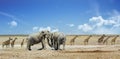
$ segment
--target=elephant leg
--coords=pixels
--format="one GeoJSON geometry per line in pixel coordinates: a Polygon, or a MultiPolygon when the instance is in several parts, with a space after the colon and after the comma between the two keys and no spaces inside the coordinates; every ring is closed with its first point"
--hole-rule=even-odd
{"type": "Polygon", "coordinates": [[[54,46],[55,50],[58,50],[58,42],[56,42],[58,41],[54,42],[54,46]]]}
{"type": "Polygon", "coordinates": [[[45,48],[45,47],[44,43],[45,44],[42,40],[41,44],[42,42],[42,48],[41,48],[37,50],[41,50],[45,48]]]}
{"type": "Polygon", "coordinates": [[[58,44],[58,49],[60,49],[60,41],[58,40],[57,46],[58,44]]]}
{"type": "Polygon", "coordinates": [[[65,41],[63,44],[63,50],[65,50],[65,41]]]}
{"type": "Polygon", "coordinates": [[[43,41],[43,49],[46,49],[45,38],[43,41]]]}
{"type": "Polygon", "coordinates": [[[55,43],[54,39],[51,39],[51,49],[54,50],[55,48],[55,43]]]}
{"type": "Polygon", "coordinates": [[[30,43],[27,43],[27,48],[30,52],[31,49],[31,47],[30,43]]]}
{"type": "Polygon", "coordinates": [[[54,39],[51,39],[51,45],[53,48],[54,44],[54,39]]]}
{"type": "Polygon", "coordinates": [[[58,40],[56,41],[55,42],[55,50],[59,50],[60,48],[60,41],[58,40]]]}
{"type": "Polygon", "coordinates": [[[29,44],[28,49],[30,52],[31,50],[31,46],[29,44]]]}
{"type": "Polygon", "coordinates": [[[51,42],[53,48],[55,48],[55,40],[53,39],[51,40],[52,44],[51,42]]]}
{"type": "Polygon", "coordinates": [[[54,39],[53,41],[53,48],[56,50],[57,45],[54,39]]]}

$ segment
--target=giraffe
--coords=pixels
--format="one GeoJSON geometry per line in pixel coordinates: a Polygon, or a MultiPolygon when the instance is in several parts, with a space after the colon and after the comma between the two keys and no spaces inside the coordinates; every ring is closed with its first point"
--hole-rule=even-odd
{"type": "Polygon", "coordinates": [[[15,40],[16,42],[17,37],[15,37],[13,41],[12,40],[11,44],[12,49],[14,46],[15,40]]]}
{"type": "Polygon", "coordinates": [[[24,38],[21,43],[21,48],[24,44],[24,38]]]}
{"type": "Polygon", "coordinates": [[[10,44],[10,42],[12,39],[13,38],[9,37],[10,38],[2,43],[2,45],[3,49],[4,48],[5,44],[7,48],[10,44]]]}
{"type": "Polygon", "coordinates": [[[77,35],[71,39],[70,44],[70,45],[74,45],[75,39],[79,36],[77,35]]]}
{"type": "Polygon", "coordinates": [[[104,33],[98,40],[98,44],[101,44],[102,43],[105,36],[104,33]]]}
{"type": "Polygon", "coordinates": [[[117,38],[118,37],[120,36],[118,35],[116,35],[111,41],[111,45],[114,45],[117,38]]]}
{"type": "Polygon", "coordinates": [[[106,42],[106,46],[108,44],[108,40],[110,37],[109,35],[103,42],[104,45],[106,42]]]}
{"type": "Polygon", "coordinates": [[[89,35],[84,41],[84,45],[87,45],[88,44],[89,40],[92,36],[93,35],[89,35]]]}

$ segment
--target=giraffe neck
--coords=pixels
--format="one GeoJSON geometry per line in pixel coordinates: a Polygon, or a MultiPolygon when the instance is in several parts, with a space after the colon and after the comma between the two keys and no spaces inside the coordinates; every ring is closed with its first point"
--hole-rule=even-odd
{"type": "Polygon", "coordinates": [[[24,38],[23,41],[21,42],[24,42],[24,38]]]}
{"type": "Polygon", "coordinates": [[[116,40],[117,36],[113,39],[116,40]]]}
{"type": "Polygon", "coordinates": [[[9,42],[9,44],[11,39],[10,39],[5,42],[9,42]]]}
{"type": "Polygon", "coordinates": [[[76,36],[72,39],[76,39],[78,37],[76,36]]]}
{"type": "Polygon", "coordinates": [[[111,37],[106,38],[109,39],[111,37]]]}
{"type": "Polygon", "coordinates": [[[73,41],[78,37],[76,36],[71,40],[73,41]]]}
{"type": "Polygon", "coordinates": [[[91,36],[89,36],[88,38],[89,40],[91,36]]]}
{"type": "Polygon", "coordinates": [[[104,40],[107,40],[111,37],[108,37],[104,40]]]}
{"type": "Polygon", "coordinates": [[[12,41],[15,42],[17,40],[15,39],[12,41]]]}
{"type": "Polygon", "coordinates": [[[7,40],[10,42],[11,39],[7,40]]]}
{"type": "Polygon", "coordinates": [[[103,38],[104,38],[104,36],[100,37],[103,38]]]}

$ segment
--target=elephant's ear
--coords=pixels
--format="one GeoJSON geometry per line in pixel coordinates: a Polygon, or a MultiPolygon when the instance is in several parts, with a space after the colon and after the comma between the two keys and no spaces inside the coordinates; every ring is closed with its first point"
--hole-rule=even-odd
{"type": "Polygon", "coordinates": [[[51,38],[53,38],[53,32],[51,35],[51,38]]]}
{"type": "Polygon", "coordinates": [[[48,31],[47,29],[47,33],[50,33],[49,29],[48,31]]]}
{"type": "Polygon", "coordinates": [[[44,33],[44,31],[41,31],[41,33],[44,33]]]}

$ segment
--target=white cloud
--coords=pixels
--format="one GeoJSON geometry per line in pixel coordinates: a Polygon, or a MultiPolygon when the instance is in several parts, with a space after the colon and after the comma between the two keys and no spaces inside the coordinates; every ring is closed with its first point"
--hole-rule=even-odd
{"type": "Polygon", "coordinates": [[[39,30],[37,29],[40,27],[35,26],[34,28],[33,26],[33,31],[39,30]]]}
{"type": "Polygon", "coordinates": [[[54,29],[50,32],[58,32],[60,30],[58,29],[54,29]]]}
{"type": "MultiPolygon", "coordinates": [[[[93,17],[89,19],[89,23],[90,22],[94,23],[94,26],[98,27],[106,25],[113,25],[117,24],[118,20],[116,18],[118,17],[111,17],[105,20],[102,16],[97,16],[99,17],[93,17]]],[[[120,19],[119,17],[118,19],[120,19]]]]}
{"type": "Polygon", "coordinates": [[[11,27],[15,27],[19,24],[15,21],[12,21],[7,24],[11,26],[11,27]]]}
{"type": "Polygon", "coordinates": [[[102,17],[103,16],[99,16],[97,17],[93,17],[88,20],[91,22],[96,23],[95,26],[99,27],[103,25],[105,21],[102,17]]]}
{"type": "Polygon", "coordinates": [[[70,27],[76,26],[73,24],[66,24],[70,27]]]}
{"type": "Polygon", "coordinates": [[[120,33],[119,29],[120,31],[120,13],[118,11],[114,11],[114,14],[116,14],[107,18],[106,19],[101,16],[91,17],[89,20],[89,22],[78,26],[78,29],[84,31],[82,32],[86,32],[96,34],[116,34],[120,33]],[[89,24],[89,25],[88,26],[88,24],[89,24]]]}
{"type": "Polygon", "coordinates": [[[84,25],[80,25],[79,24],[78,29],[83,31],[86,32],[87,32],[93,29],[92,28],[91,26],[87,24],[82,24],[84,25]]]}
{"type": "Polygon", "coordinates": [[[47,30],[52,32],[56,32],[60,30],[56,28],[55,29],[48,26],[49,27],[42,27],[34,26],[33,29],[33,31],[38,31],[47,30]]]}
{"type": "Polygon", "coordinates": [[[49,27],[41,27],[40,26],[39,31],[46,30],[51,31],[51,27],[47,26],[49,27]]]}

